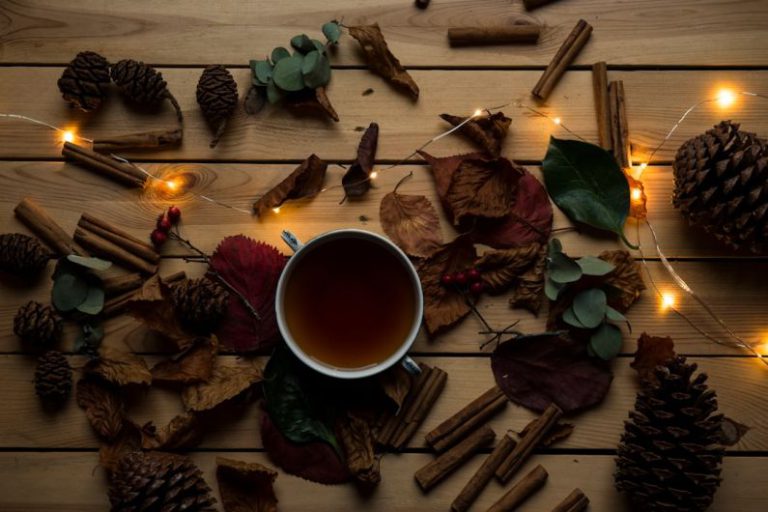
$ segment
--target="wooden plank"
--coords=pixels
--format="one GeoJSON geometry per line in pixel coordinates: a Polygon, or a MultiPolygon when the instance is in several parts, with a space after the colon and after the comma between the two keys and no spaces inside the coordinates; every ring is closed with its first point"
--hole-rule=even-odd
{"type": "MultiPolygon", "coordinates": [[[[481,463],[481,455],[473,458],[427,495],[422,494],[413,480],[413,473],[431,458],[426,454],[408,454],[398,457],[385,457],[382,462],[382,481],[373,494],[366,498],[351,485],[323,486],[280,472],[275,485],[280,510],[335,512],[339,510],[364,510],[373,512],[412,511],[446,511],[459,490],[481,463]]],[[[48,510],[79,512],[103,512],[108,506],[106,477],[97,467],[98,456],[94,453],[33,453],[5,452],[0,454],[0,508],[5,512],[24,512],[48,510]]],[[[581,488],[590,499],[590,511],[629,512],[626,499],[612,487],[615,464],[612,456],[539,455],[532,458],[522,469],[522,474],[540,463],[550,472],[547,484],[524,505],[527,512],[548,512],[575,487],[581,488]]],[[[726,457],[723,466],[723,481],[709,512],[763,512],[766,502],[763,470],[768,462],[766,457],[726,457]]],[[[219,497],[215,476],[215,460],[217,456],[274,466],[264,453],[224,452],[220,453],[195,453],[192,457],[204,472],[205,478],[219,497]]],[[[475,506],[477,510],[485,510],[506,491],[498,483],[492,482],[479,498],[475,506]]]]}
{"type": "MultiPolygon", "coordinates": [[[[338,70],[328,90],[341,119],[338,124],[316,117],[298,117],[278,106],[267,108],[257,116],[247,116],[239,109],[217,149],[209,149],[210,129],[203,120],[194,96],[200,69],[161,69],[185,115],[185,142],[180,148],[134,153],[143,160],[243,160],[247,161],[302,160],[312,152],[327,160],[352,160],[360,137],[359,128],[378,121],[381,131],[378,158],[396,162],[448,127],[437,116],[444,112],[468,115],[478,107],[495,106],[517,101],[533,105],[528,94],[541,73],[537,71],[413,71],[413,76],[423,91],[418,104],[395,92],[378,77],[364,70],[338,70]],[[374,88],[375,94],[361,95],[367,88],[374,88]]],[[[626,88],[628,117],[636,159],[646,158],[650,147],[656,145],[689,105],[715,95],[719,87],[726,84],[737,90],[760,91],[768,76],[768,71],[611,71],[610,79],[623,79],[626,88]]],[[[99,113],[87,115],[70,110],[55,87],[61,68],[0,67],[0,97],[6,98],[2,110],[36,117],[55,125],[80,127],[85,137],[96,137],[173,127],[176,119],[168,104],[160,115],[139,114],[114,96],[99,113]]],[[[566,74],[542,110],[561,119],[569,128],[588,140],[597,140],[590,71],[573,71],[566,74]]],[[[737,105],[725,112],[708,105],[693,113],[656,157],[655,162],[668,162],[683,141],[708,129],[722,118],[736,118],[746,130],[768,134],[768,122],[760,99],[739,98],[737,105]]],[[[540,161],[544,156],[550,133],[565,139],[571,136],[550,121],[510,105],[505,112],[514,119],[503,153],[518,160],[540,161]]],[[[0,159],[61,158],[55,135],[44,128],[0,118],[0,159]]],[[[434,155],[447,155],[472,149],[461,137],[451,135],[428,148],[434,155]]],[[[251,79],[246,68],[234,70],[242,96],[251,79]]]]}
{"type": "MultiPolygon", "coordinates": [[[[596,34],[576,63],[585,64],[600,60],[626,65],[763,65],[767,63],[763,29],[768,21],[768,6],[759,0],[742,0],[737,8],[717,0],[639,0],[627,3],[598,1],[562,2],[526,13],[520,1],[488,0],[481,4],[467,0],[445,0],[433,3],[425,12],[414,8],[413,2],[394,0],[368,0],[352,3],[334,0],[309,5],[298,2],[215,2],[177,0],[158,3],[133,3],[107,4],[94,0],[65,5],[55,0],[28,0],[21,2],[4,2],[0,9],[4,22],[0,29],[0,39],[4,40],[0,62],[66,63],[83,48],[99,51],[110,59],[133,58],[162,64],[247,64],[248,60],[268,54],[274,46],[285,45],[294,34],[305,32],[316,38],[322,23],[341,17],[346,25],[379,22],[393,51],[406,66],[483,66],[546,65],[578,17],[594,25],[596,34]],[[538,45],[501,46],[479,49],[450,50],[446,37],[447,28],[458,25],[481,26],[511,23],[523,17],[546,26],[538,45]]],[[[362,64],[349,37],[344,35],[336,64],[355,65],[362,64]]]]}
{"type": "MultiPolygon", "coordinates": [[[[31,381],[34,369],[34,360],[25,356],[0,356],[0,372],[4,377],[5,397],[4,408],[0,416],[0,448],[93,448],[99,445],[83,413],[71,399],[62,411],[54,415],[42,415],[31,381]]],[[[749,433],[729,451],[768,451],[768,419],[764,413],[764,397],[768,391],[765,367],[753,358],[691,358],[709,377],[709,382],[717,394],[722,413],[751,427],[749,433]]],[[[569,438],[555,447],[564,449],[615,449],[623,429],[623,423],[633,406],[637,387],[635,371],[629,367],[630,358],[619,358],[613,365],[615,376],[612,387],[603,404],[578,416],[575,420],[576,428],[569,438]]],[[[410,448],[425,448],[424,435],[445,419],[485,391],[494,383],[487,358],[447,357],[421,357],[417,359],[439,366],[448,373],[447,387],[427,419],[411,442],[410,448]]],[[[259,408],[253,403],[247,410],[225,415],[226,420],[219,421],[206,435],[202,447],[209,449],[249,449],[262,447],[258,431],[259,408]]],[[[152,420],[160,427],[183,410],[177,393],[168,389],[152,388],[149,392],[131,393],[129,414],[139,425],[152,420]]],[[[526,409],[512,404],[490,421],[497,433],[511,429],[519,431],[535,416],[526,409]]],[[[83,357],[69,357],[74,367],[82,365],[83,357]]],[[[161,358],[153,356],[145,358],[152,365],[161,358]]],[[[228,356],[223,359],[226,364],[233,364],[235,358],[228,356]]]]}

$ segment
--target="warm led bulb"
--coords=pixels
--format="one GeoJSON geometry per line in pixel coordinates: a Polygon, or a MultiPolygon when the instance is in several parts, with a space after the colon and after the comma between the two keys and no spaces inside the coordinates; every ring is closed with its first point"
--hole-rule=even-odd
{"type": "Polygon", "coordinates": [[[178,185],[175,181],[169,180],[167,181],[165,181],[165,185],[169,191],[176,191],[178,187],[178,185]]]}
{"type": "Polygon", "coordinates": [[[554,124],[559,126],[561,123],[561,118],[559,117],[555,117],[553,120],[553,122],[554,124]]]}
{"type": "Polygon", "coordinates": [[[67,130],[63,132],[62,137],[63,141],[69,143],[70,143],[74,142],[75,138],[75,133],[69,130],[67,130]]]}
{"type": "Polygon", "coordinates": [[[675,307],[675,296],[671,293],[666,292],[662,294],[661,303],[662,309],[669,309],[675,307]]]}
{"type": "Polygon", "coordinates": [[[473,117],[478,117],[482,115],[483,113],[482,109],[476,109],[473,115],[473,117]]]}
{"type": "Polygon", "coordinates": [[[375,180],[378,176],[378,172],[376,171],[372,171],[369,176],[371,180],[375,180]]]}
{"type": "Polygon", "coordinates": [[[727,108],[731,106],[735,103],[736,99],[736,94],[732,91],[727,89],[723,89],[718,92],[716,97],[718,104],[721,108],[727,108]]]}
{"type": "Polygon", "coordinates": [[[277,214],[278,213],[280,212],[280,207],[275,207],[273,208],[272,209],[273,213],[277,214]]]}
{"type": "Polygon", "coordinates": [[[638,187],[633,187],[631,192],[631,196],[633,201],[640,201],[642,197],[642,190],[638,187]]]}

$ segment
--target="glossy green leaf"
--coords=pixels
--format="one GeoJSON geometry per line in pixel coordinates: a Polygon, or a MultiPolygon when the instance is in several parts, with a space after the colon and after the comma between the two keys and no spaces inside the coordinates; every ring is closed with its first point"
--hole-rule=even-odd
{"type": "Polygon", "coordinates": [[[613,324],[603,323],[597,331],[593,333],[590,339],[589,346],[594,354],[601,359],[608,360],[612,359],[618,355],[622,346],[622,337],[620,329],[613,324]]]}
{"type": "Polygon", "coordinates": [[[302,73],[305,85],[310,88],[316,88],[326,85],[330,81],[331,69],[330,64],[326,56],[317,51],[312,51],[305,56],[302,67],[302,73]]]}
{"type": "Polygon", "coordinates": [[[307,53],[316,49],[310,38],[306,34],[302,34],[293,37],[290,42],[291,46],[298,51],[302,53],[307,53]]]}
{"type": "Polygon", "coordinates": [[[629,188],[627,179],[610,153],[596,145],[576,140],[564,140],[551,137],[550,142],[542,167],[546,187],[554,202],[573,220],[596,228],[613,232],[619,235],[628,246],[635,248],[625,237],[623,231],[624,224],[629,212],[629,188]]]}
{"type": "Polygon", "coordinates": [[[267,85],[271,79],[273,74],[273,67],[268,61],[264,60],[260,60],[258,61],[254,61],[253,70],[254,76],[259,84],[263,85],[267,85]]]}
{"type": "Polygon", "coordinates": [[[74,310],[84,302],[88,294],[89,286],[86,280],[77,274],[69,273],[62,273],[55,279],[52,291],[52,302],[55,308],[62,312],[68,312],[74,310]]]}
{"type": "Polygon", "coordinates": [[[284,91],[293,92],[302,90],[305,86],[302,75],[303,55],[295,54],[290,57],[283,59],[276,63],[273,72],[272,78],[275,85],[284,91]]]}
{"type": "Polygon", "coordinates": [[[576,260],[578,265],[581,267],[583,274],[593,276],[603,276],[611,272],[615,268],[613,264],[594,256],[585,256],[576,260]]]}
{"type": "Polygon", "coordinates": [[[331,42],[335,44],[338,43],[340,37],[342,32],[339,23],[335,21],[330,22],[326,23],[322,26],[322,31],[326,38],[331,42]]]}
{"type": "Polygon", "coordinates": [[[101,271],[109,269],[113,264],[109,261],[95,257],[85,257],[73,254],[67,255],[67,260],[80,266],[94,270],[101,271]]]}
{"type": "Polygon", "coordinates": [[[583,291],[575,296],[572,307],[575,315],[581,324],[588,328],[594,328],[601,324],[606,316],[607,300],[605,292],[598,288],[592,288],[583,291]]]}
{"type": "Polygon", "coordinates": [[[574,327],[585,329],[588,328],[582,324],[575,314],[572,307],[564,311],[563,316],[562,314],[562,319],[565,323],[574,327]]]}
{"type": "Polygon", "coordinates": [[[285,58],[290,57],[290,52],[286,48],[282,47],[277,47],[272,50],[271,57],[272,63],[274,64],[281,60],[285,58]]]}
{"type": "Polygon", "coordinates": [[[280,102],[283,98],[285,93],[281,90],[275,85],[274,81],[270,81],[266,88],[266,92],[268,101],[272,104],[280,102]]]}
{"type": "Polygon", "coordinates": [[[581,267],[573,259],[562,253],[557,252],[551,257],[547,269],[548,277],[555,282],[559,284],[565,284],[577,281],[581,278],[582,274],[581,267]]]}

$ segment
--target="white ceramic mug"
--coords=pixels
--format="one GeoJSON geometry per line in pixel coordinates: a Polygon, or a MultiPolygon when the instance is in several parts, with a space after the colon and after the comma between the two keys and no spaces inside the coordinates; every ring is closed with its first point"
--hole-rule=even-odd
{"type": "Polygon", "coordinates": [[[369,377],[382,372],[396,364],[401,364],[411,373],[420,373],[419,365],[406,355],[417,337],[423,313],[423,297],[419,277],[413,265],[405,253],[388,239],[375,233],[357,229],[341,229],[324,233],[303,244],[289,231],[283,231],[282,237],[285,242],[294,252],[284,268],[278,282],[275,303],[277,324],[284,340],[292,352],[306,365],[324,375],[345,379],[353,379],[369,377]],[[386,359],[374,365],[358,369],[344,369],[325,364],[306,354],[294,339],[286,322],[284,302],[286,285],[296,265],[305,257],[309,256],[314,248],[328,241],[342,238],[360,238],[372,241],[396,256],[408,273],[413,287],[415,302],[414,320],[407,336],[397,350],[386,359]]]}

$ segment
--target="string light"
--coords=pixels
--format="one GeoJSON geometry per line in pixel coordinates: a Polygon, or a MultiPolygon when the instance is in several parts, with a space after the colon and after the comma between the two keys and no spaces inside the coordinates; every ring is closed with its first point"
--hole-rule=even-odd
{"type": "Polygon", "coordinates": [[[633,187],[631,191],[631,197],[633,201],[637,202],[641,201],[642,197],[642,190],[638,187],[633,187]]]}
{"type": "Polygon", "coordinates": [[[731,107],[735,103],[736,99],[736,94],[732,91],[728,89],[721,89],[717,94],[716,99],[719,106],[724,109],[731,107]]]}
{"type": "Polygon", "coordinates": [[[76,137],[74,132],[70,130],[66,130],[62,132],[62,141],[67,143],[71,143],[74,142],[75,138],[76,137]]]}
{"type": "Polygon", "coordinates": [[[475,110],[472,116],[473,117],[479,117],[483,114],[483,110],[478,108],[478,109],[475,110]]]}
{"type": "Polygon", "coordinates": [[[281,208],[279,207],[274,207],[273,209],[272,207],[272,212],[276,214],[278,214],[279,213],[281,208]]]}
{"type": "Polygon", "coordinates": [[[378,172],[376,171],[372,171],[369,176],[371,180],[375,180],[378,176],[378,172]]]}
{"type": "Polygon", "coordinates": [[[674,294],[670,292],[664,292],[661,296],[661,309],[666,310],[674,308],[676,303],[676,298],[674,294]]]}
{"type": "Polygon", "coordinates": [[[560,126],[562,121],[560,117],[556,117],[552,120],[555,125],[560,126]]]}

